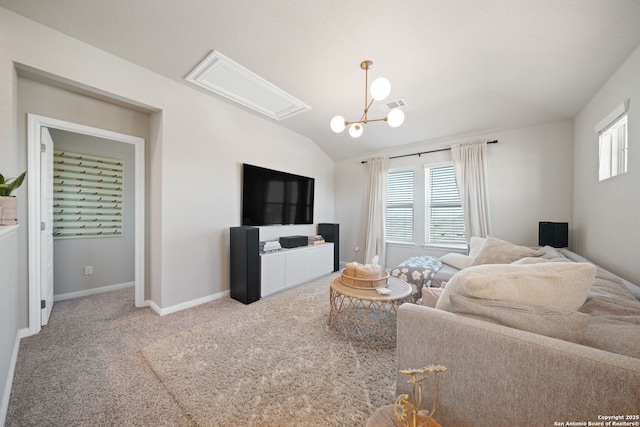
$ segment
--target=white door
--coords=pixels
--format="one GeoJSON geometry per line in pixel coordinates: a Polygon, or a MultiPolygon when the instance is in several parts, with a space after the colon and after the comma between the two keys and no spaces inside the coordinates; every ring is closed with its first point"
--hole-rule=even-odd
{"type": "Polygon", "coordinates": [[[40,194],[41,200],[41,224],[40,239],[41,247],[40,251],[41,269],[40,267],[41,277],[40,283],[41,289],[41,297],[44,302],[41,311],[41,325],[47,325],[53,305],[53,149],[53,141],[47,127],[41,127],[41,141],[42,145],[40,162],[41,176],[40,194]]]}

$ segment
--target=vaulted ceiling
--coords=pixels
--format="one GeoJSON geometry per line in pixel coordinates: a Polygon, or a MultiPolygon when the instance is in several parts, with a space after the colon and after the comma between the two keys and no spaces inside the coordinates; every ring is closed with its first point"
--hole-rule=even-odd
{"type": "MultiPolygon", "coordinates": [[[[196,65],[215,49],[312,107],[308,111],[281,121],[266,118],[310,138],[335,160],[350,158],[405,145],[489,131],[531,125],[574,117],[640,43],[640,1],[634,0],[301,0],[28,0],[0,0],[1,6],[200,91],[184,79],[196,65]],[[353,140],[346,131],[337,135],[329,129],[330,118],[340,113],[348,120],[359,120],[364,108],[364,73],[358,64],[366,58],[374,62],[369,81],[383,75],[392,82],[389,100],[405,99],[405,123],[395,130],[382,123],[367,123],[362,137],[353,140]]],[[[385,116],[375,102],[370,111],[371,119],[385,116]]]]}

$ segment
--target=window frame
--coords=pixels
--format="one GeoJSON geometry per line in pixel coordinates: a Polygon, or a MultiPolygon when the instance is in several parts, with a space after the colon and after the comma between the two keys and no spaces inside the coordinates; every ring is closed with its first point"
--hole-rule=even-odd
{"type": "Polygon", "coordinates": [[[599,132],[598,145],[598,178],[599,182],[627,173],[628,169],[628,114],[625,112],[614,120],[599,132]],[[619,140],[622,134],[622,142],[619,140]],[[624,128],[622,132],[620,128],[624,128]]]}

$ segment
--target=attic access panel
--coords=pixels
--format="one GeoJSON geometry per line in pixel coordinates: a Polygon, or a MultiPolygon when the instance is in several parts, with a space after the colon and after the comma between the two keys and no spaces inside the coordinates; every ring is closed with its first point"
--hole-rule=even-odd
{"type": "Polygon", "coordinates": [[[187,76],[186,80],[203,88],[277,120],[282,120],[310,109],[309,106],[244,67],[218,52],[214,51],[206,58],[187,76]]]}

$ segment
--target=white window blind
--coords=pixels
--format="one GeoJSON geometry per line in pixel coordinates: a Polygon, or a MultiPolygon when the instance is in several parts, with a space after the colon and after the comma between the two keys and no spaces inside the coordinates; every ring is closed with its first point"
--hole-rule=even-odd
{"type": "Polygon", "coordinates": [[[457,189],[453,164],[439,167],[425,168],[425,199],[426,203],[425,226],[425,242],[430,243],[465,243],[463,211],[457,189]]]}
{"type": "Polygon", "coordinates": [[[414,170],[403,170],[401,171],[389,171],[387,181],[386,229],[386,240],[393,242],[413,242],[414,216],[414,170]]]}

